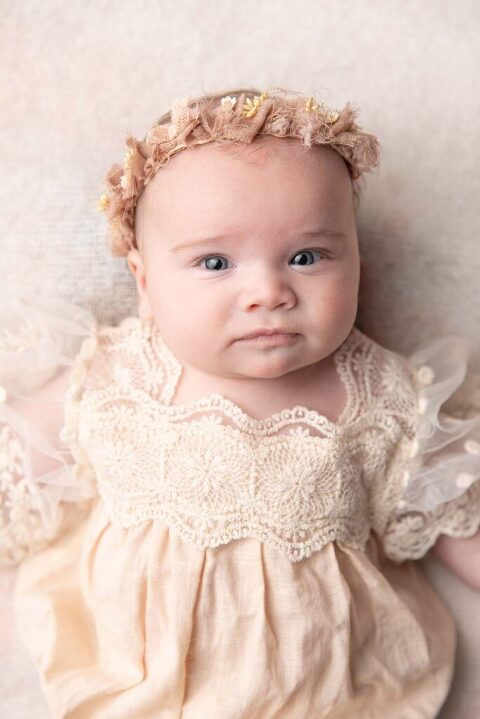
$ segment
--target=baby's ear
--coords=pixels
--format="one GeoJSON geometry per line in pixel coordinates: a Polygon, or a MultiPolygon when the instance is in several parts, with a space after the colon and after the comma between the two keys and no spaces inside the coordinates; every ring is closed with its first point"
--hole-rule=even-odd
{"type": "Polygon", "coordinates": [[[127,263],[130,270],[136,279],[137,285],[137,289],[140,295],[140,290],[145,288],[145,270],[142,257],[140,253],[137,249],[131,249],[127,255],[127,263]]]}
{"type": "Polygon", "coordinates": [[[137,292],[139,296],[139,317],[143,319],[149,318],[153,316],[151,307],[146,287],[145,270],[143,259],[140,253],[137,249],[131,249],[127,255],[127,263],[129,268],[134,275],[136,280],[137,292]]]}

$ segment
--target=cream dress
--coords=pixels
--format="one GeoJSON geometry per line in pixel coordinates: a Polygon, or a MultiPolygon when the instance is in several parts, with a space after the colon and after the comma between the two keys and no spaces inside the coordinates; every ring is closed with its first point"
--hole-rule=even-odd
{"type": "Polygon", "coordinates": [[[172,404],[182,368],[152,322],[129,316],[116,327],[99,325],[88,311],[61,301],[40,301],[33,306],[19,300],[2,306],[0,344],[0,453],[2,516],[0,555],[4,566],[19,565],[15,589],[16,628],[38,667],[41,684],[54,719],[424,719],[436,717],[447,695],[453,674],[456,634],[453,618],[416,563],[433,546],[439,533],[469,537],[480,527],[480,418],[453,419],[439,409],[465,377],[466,357],[455,337],[432,340],[408,358],[380,346],[355,327],[335,354],[335,365],[349,397],[336,423],[301,405],[258,421],[233,402],[217,394],[180,405],[172,404]],[[47,397],[41,390],[59,369],[71,364],[70,387],[47,397]],[[64,406],[61,430],[49,419],[49,402],[64,406]]]}

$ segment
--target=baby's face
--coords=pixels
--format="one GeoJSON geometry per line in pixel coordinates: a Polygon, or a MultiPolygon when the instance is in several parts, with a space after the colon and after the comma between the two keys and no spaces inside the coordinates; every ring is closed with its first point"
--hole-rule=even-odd
{"type": "Polygon", "coordinates": [[[141,249],[129,251],[128,265],[136,277],[140,299],[139,314],[142,318],[152,317],[169,347],[180,360],[210,375],[233,378],[274,378],[319,362],[333,353],[349,334],[356,317],[360,267],[351,182],[344,160],[330,147],[303,148],[299,140],[269,137],[257,146],[225,148],[212,143],[178,152],[154,177],[141,196],[137,209],[137,243],[141,249]],[[288,344],[276,345],[239,339],[261,328],[281,328],[297,336],[288,344]]]}

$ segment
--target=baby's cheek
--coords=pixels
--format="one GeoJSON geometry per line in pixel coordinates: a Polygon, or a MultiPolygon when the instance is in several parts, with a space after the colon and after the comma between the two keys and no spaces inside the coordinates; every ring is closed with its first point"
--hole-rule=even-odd
{"type": "Polygon", "coordinates": [[[139,318],[143,320],[150,319],[153,317],[153,314],[151,306],[147,298],[143,297],[139,299],[138,310],[138,314],[139,318]]]}
{"type": "Polygon", "coordinates": [[[158,272],[153,283],[151,283],[149,297],[154,316],[159,325],[168,326],[171,322],[175,322],[175,317],[183,317],[187,306],[187,301],[185,298],[185,293],[181,292],[179,287],[174,284],[171,279],[158,272]]]}
{"type": "Polygon", "coordinates": [[[324,296],[325,307],[331,315],[341,317],[346,313],[348,314],[356,303],[357,299],[357,294],[354,285],[348,281],[340,283],[336,283],[327,290],[324,296]]]}
{"type": "Polygon", "coordinates": [[[323,317],[323,321],[326,325],[325,330],[331,337],[332,343],[341,342],[349,332],[355,321],[358,303],[357,298],[357,293],[349,288],[337,288],[330,293],[327,299],[323,317]]]}

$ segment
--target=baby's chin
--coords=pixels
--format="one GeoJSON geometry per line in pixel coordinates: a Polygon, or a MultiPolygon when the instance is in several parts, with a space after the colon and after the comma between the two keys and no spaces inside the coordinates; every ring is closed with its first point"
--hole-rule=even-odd
{"type": "Polygon", "coordinates": [[[250,356],[243,356],[230,364],[230,376],[241,378],[264,379],[274,379],[287,376],[293,372],[305,370],[312,365],[316,364],[315,360],[309,361],[303,356],[287,350],[290,348],[281,348],[277,347],[267,351],[263,350],[254,352],[250,352],[250,356]]]}

